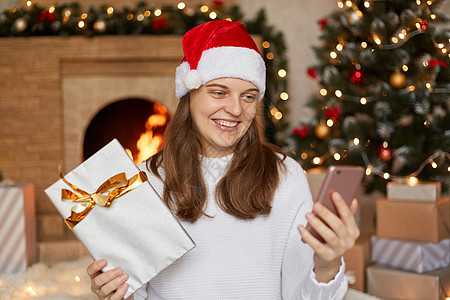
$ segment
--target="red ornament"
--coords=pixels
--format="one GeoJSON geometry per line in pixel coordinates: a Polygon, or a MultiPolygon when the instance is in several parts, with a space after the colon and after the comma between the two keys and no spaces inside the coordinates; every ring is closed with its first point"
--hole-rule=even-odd
{"type": "Polygon", "coordinates": [[[420,24],[421,29],[423,30],[427,29],[428,22],[425,20],[423,20],[420,24]]]}
{"type": "Polygon", "coordinates": [[[338,120],[340,115],[340,106],[337,106],[331,109],[327,108],[325,112],[325,119],[331,119],[338,120]]]}
{"type": "Polygon", "coordinates": [[[223,5],[223,1],[221,1],[215,0],[214,2],[213,0],[213,5],[217,7],[222,7],[223,5]]]}
{"type": "Polygon", "coordinates": [[[292,133],[293,135],[297,135],[301,138],[305,138],[307,135],[309,130],[309,126],[304,126],[302,127],[297,127],[292,130],[292,133]]]}
{"type": "Polygon", "coordinates": [[[361,70],[355,69],[354,68],[351,72],[351,76],[350,78],[351,82],[356,83],[360,83],[364,81],[365,77],[365,76],[364,72],[360,69],[361,70]]]}
{"type": "Polygon", "coordinates": [[[307,72],[308,76],[312,78],[312,79],[316,79],[317,78],[316,69],[315,67],[312,67],[308,69],[307,72]]]}
{"type": "Polygon", "coordinates": [[[51,22],[55,21],[56,19],[56,17],[54,13],[50,13],[49,11],[44,11],[46,12],[40,13],[40,22],[43,22],[47,20],[51,22]]]}
{"type": "Polygon", "coordinates": [[[379,158],[384,161],[386,162],[391,160],[392,158],[392,153],[393,151],[391,147],[386,147],[382,146],[378,149],[377,153],[379,158]]]}
{"type": "Polygon", "coordinates": [[[319,20],[320,28],[322,30],[322,32],[328,23],[329,22],[328,19],[324,18],[322,18],[319,20]]]}
{"type": "Polygon", "coordinates": [[[429,61],[429,65],[431,68],[435,68],[438,64],[445,68],[447,68],[447,66],[442,60],[436,59],[432,59],[429,61]]]}
{"type": "Polygon", "coordinates": [[[160,17],[152,22],[152,27],[155,31],[162,28],[166,28],[168,26],[168,22],[167,21],[164,17],[160,17]]]}

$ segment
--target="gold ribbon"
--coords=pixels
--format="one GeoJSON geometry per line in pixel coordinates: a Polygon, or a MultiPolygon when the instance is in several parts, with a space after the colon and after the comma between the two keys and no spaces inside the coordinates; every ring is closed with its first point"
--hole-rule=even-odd
{"type": "Polygon", "coordinates": [[[72,188],[74,192],[66,189],[62,189],[62,193],[61,200],[63,201],[76,202],[78,203],[71,208],[71,216],[64,220],[67,225],[71,230],[76,225],[97,205],[109,207],[115,199],[134,189],[140,185],[145,181],[147,181],[147,175],[142,171],[127,180],[125,173],[120,173],[111,177],[100,186],[95,193],[91,194],[84,191],[67,181],[60,171],[60,176],[63,181],[72,188]]]}

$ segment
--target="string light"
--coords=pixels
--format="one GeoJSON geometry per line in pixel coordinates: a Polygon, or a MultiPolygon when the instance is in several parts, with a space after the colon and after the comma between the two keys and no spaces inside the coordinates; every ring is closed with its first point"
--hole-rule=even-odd
{"type": "Polygon", "coordinates": [[[328,127],[332,127],[334,125],[334,121],[332,119],[328,119],[326,122],[326,124],[328,127]]]}
{"type": "Polygon", "coordinates": [[[359,145],[360,142],[358,138],[354,138],[353,140],[353,144],[355,145],[359,145]]]}
{"type": "Polygon", "coordinates": [[[391,39],[393,43],[398,43],[398,39],[396,37],[392,37],[391,39]]]}
{"type": "Polygon", "coordinates": [[[327,90],[323,88],[320,90],[320,94],[323,96],[326,96],[327,94],[327,90]]]}
{"type": "Polygon", "coordinates": [[[80,282],[81,280],[79,276],[75,276],[74,279],[76,282],[80,282]]]}
{"type": "Polygon", "coordinates": [[[364,1],[364,6],[367,8],[371,7],[370,6],[370,2],[368,1],[364,1]]]}
{"type": "Polygon", "coordinates": [[[343,45],[339,43],[339,44],[336,45],[337,52],[338,51],[342,51],[343,49],[343,45]]]}
{"type": "Polygon", "coordinates": [[[284,101],[288,100],[289,96],[288,93],[284,92],[283,91],[280,95],[280,99],[284,100],[284,101]]]}
{"type": "Polygon", "coordinates": [[[365,42],[361,42],[361,46],[363,49],[367,48],[367,43],[365,42]]]}
{"type": "Polygon", "coordinates": [[[436,169],[438,166],[436,162],[434,160],[430,159],[430,164],[432,168],[436,169]]]}
{"type": "Polygon", "coordinates": [[[112,7],[108,7],[107,9],[107,13],[108,15],[112,15],[114,11],[114,8],[112,7]]]}
{"type": "Polygon", "coordinates": [[[409,185],[416,185],[418,183],[418,179],[416,177],[412,176],[408,178],[409,182],[409,185]]]}
{"type": "Polygon", "coordinates": [[[181,3],[178,3],[177,8],[181,10],[185,8],[186,6],[187,5],[183,2],[179,2],[181,3]]]}
{"type": "Polygon", "coordinates": [[[134,17],[133,14],[132,15],[131,13],[127,15],[127,20],[131,21],[133,18],[134,17]]]}
{"type": "Polygon", "coordinates": [[[278,76],[282,78],[284,78],[287,74],[286,70],[282,69],[281,68],[278,72],[278,76]]]}
{"type": "Polygon", "coordinates": [[[50,6],[48,11],[51,13],[54,13],[55,9],[55,6],[50,6]]]}
{"type": "Polygon", "coordinates": [[[365,173],[367,176],[371,175],[372,171],[372,166],[371,165],[367,166],[367,167],[365,171],[365,173]]]}
{"type": "Polygon", "coordinates": [[[209,14],[209,18],[212,19],[216,19],[217,17],[217,13],[213,11],[209,14]]]}
{"type": "Polygon", "coordinates": [[[334,59],[337,58],[337,53],[333,51],[331,52],[330,53],[330,57],[334,59]]]}
{"type": "Polygon", "coordinates": [[[209,9],[209,7],[205,5],[204,5],[200,7],[200,11],[204,13],[206,13],[209,9]]]}
{"type": "Polygon", "coordinates": [[[314,157],[312,161],[315,165],[318,165],[322,163],[320,162],[322,162],[320,157],[314,157]]]}
{"type": "Polygon", "coordinates": [[[26,7],[30,7],[32,5],[32,1],[27,1],[26,5],[28,6],[26,7]]]}
{"type": "Polygon", "coordinates": [[[301,157],[304,161],[308,156],[308,154],[304,152],[301,154],[301,157]]]}
{"type": "Polygon", "coordinates": [[[436,19],[436,15],[435,14],[431,14],[430,17],[433,21],[434,20],[436,19]]]}
{"type": "Polygon", "coordinates": [[[143,21],[145,18],[143,14],[139,14],[136,19],[139,21],[143,21]]]}
{"type": "Polygon", "coordinates": [[[363,96],[360,100],[360,103],[363,105],[367,104],[367,99],[364,97],[363,96]]]}
{"type": "Polygon", "coordinates": [[[383,174],[383,178],[387,180],[388,178],[389,180],[390,174],[386,172],[383,174]]]}
{"type": "Polygon", "coordinates": [[[333,156],[336,161],[339,161],[341,157],[339,153],[335,153],[333,156]]]}
{"type": "Polygon", "coordinates": [[[81,20],[82,18],[83,20],[87,18],[88,17],[87,13],[83,13],[81,16],[81,20]]]}
{"type": "Polygon", "coordinates": [[[277,120],[280,120],[283,116],[281,112],[279,111],[274,114],[274,118],[277,120]]]}
{"type": "Polygon", "coordinates": [[[161,9],[157,9],[154,11],[154,15],[156,16],[160,16],[162,13],[161,9]]]}
{"type": "Polygon", "coordinates": [[[421,1],[420,0],[416,0],[416,4],[420,6],[421,5],[421,1]]]}
{"type": "Polygon", "coordinates": [[[338,1],[337,4],[337,5],[339,8],[343,8],[344,6],[343,2],[342,1],[338,1]]]}
{"type": "Polygon", "coordinates": [[[85,24],[85,22],[83,21],[79,21],[78,24],[79,29],[80,28],[84,28],[85,24]]]}
{"type": "Polygon", "coordinates": [[[263,48],[267,48],[266,49],[270,47],[270,43],[268,41],[264,41],[262,44],[263,48]]]}
{"type": "Polygon", "coordinates": [[[272,60],[274,57],[273,53],[270,52],[266,54],[266,58],[270,60],[272,60]]]}
{"type": "Polygon", "coordinates": [[[406,72],[408,71],[408,66],[407,65],[403,65],[402,68],[403,71],[406,72]]]}
{"type": "Polygon", "coordinates": [[[346,4],[347,7],[352,7],[353,3],[351,2],[353,1],[347,0],[345,4],[346,4]]]}
{"type": "Polygon", "coordinates": [[[339,98],[341,98],[343,94],[342,93],[340,90],[336,90],[335,93],[335,95],[339,98]]]}

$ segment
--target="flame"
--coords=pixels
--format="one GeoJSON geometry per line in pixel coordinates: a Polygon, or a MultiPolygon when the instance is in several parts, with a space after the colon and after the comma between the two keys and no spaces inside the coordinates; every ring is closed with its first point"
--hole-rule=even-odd
{"type": "Polygon", "coordinates": [[[139,151],[135,159],[133,157],[130,150],[126,149],[127,152],[137,165],[138,165],[152,156],[157,153],[162,142],[162,136],[158,134],[155,135],[153,129],[157,127],[165,126],[167,122],[167,108],[160,104],[156,103],[154,105],[154,114],[150,115],[145,124],[146,132],[142,133],[139,139],[136,144],[138,151],[139,151]]]}

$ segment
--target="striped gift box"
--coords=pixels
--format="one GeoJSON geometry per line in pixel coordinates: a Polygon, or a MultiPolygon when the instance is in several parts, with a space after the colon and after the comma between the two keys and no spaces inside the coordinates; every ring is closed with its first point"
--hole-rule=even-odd
{"type": "Polygon", "coordinates": [[[37,243],[36,234],[34,184],[2,183],[0,186],[0,274],[11,274],[24,272],[28,266],[35,261],[37,252],[37,243]]]}
{"type": "Polygon", "coordinates": [[[437,243],[422,243],[380,238],[372,235],[371,242],[372,249],[371,256],[372,261],[378,263],[378,264],[415,272],[422,273],[434,270],[440,268],[450,266],[450,239],[445,239],[437,243]]]}

